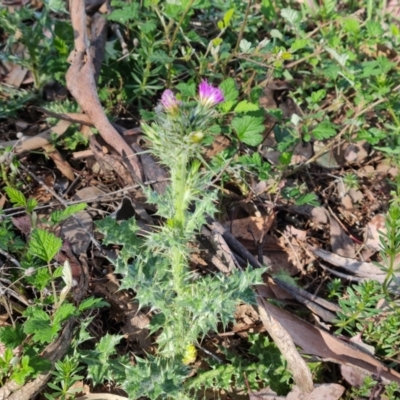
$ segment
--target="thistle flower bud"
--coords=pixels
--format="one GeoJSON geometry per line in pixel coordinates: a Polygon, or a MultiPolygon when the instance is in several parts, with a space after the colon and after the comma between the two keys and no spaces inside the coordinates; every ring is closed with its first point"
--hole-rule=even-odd
{"type": "Polygon", "coordinates": [[[178,111],[180,103],[177,99],[173,92],[168,89],[163,92],[161,99],[161,102],[163,106],[166,111],[171,113],[174,114],[178,111]]]}
{"type": "Polygon", "coordinates": [[[205,107],[211,108],[220,103],[224,101],[224,98],[222,90],[220,88],[216,88],[211,85],[205,80],[203,80],[199,86],[199,95],[200,103],[205,107]]]}
{"type": "Polygon", "coordinates": [[[194,131],[196,132],[191,132],[189,135],[189,140],[194,143],[200,143],[204,138],[204,133],[200,131],[194,131]]]}

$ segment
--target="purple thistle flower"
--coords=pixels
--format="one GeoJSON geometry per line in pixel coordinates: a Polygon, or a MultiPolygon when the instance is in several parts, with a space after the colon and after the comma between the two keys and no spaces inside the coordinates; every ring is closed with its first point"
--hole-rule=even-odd
{"type": "Polygon", "coordinates": [[[203,106],[208,107],[212,107],[224,101],[224,96],[222,91],[220,88],[216,88],[214,87],[205,80],[203,80],[199,86],[199,92],[200,102],[203,106]]]}
{"type": "Polygon", "coordinates": [[[173,92],[168,89],[163,92],[161,99],[161,102],[166,111],[173,113],[177,112],[180,104],[173,92]]]}

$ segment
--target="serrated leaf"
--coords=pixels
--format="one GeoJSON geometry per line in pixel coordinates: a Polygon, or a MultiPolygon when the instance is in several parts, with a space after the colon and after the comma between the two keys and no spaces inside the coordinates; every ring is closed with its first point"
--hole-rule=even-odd
{"type": "Polygon", "coordinates": [[[137,18],[137,13],[139,5],[138,3],[131,3],[129,4],[125,4],[124,3],[123,8],[118,9],[114,9],[107,17],[107,19],[113,21],[117,22],[121,24],[125,24],[128,22],[137,18]]]}
{"type": "Polygon", "coordinates": [[[64,210],[58,211],[51,213],[50,218],[52,223],[55,224],[59,223],[64,220],[77,213],[84,210],[87,206],[87,204],[85,203],[79,203],[81,204],[72,205],[65,208],[64,210]]]}
{"type": "Polygon", "coordinates": [[[33,198],[31,198],[27,200],[26,208],[28,213],[32,213],[34,209],[35,209],[38,204],[37,200],[33,198]]]}
{"type": "Polygon", "coordinates": [[[52,341],[56,334],[51,325],[50,318],[48,314],[38,307],[29,307],[24,313],[24,315],[29,317],[25,322],[23,326],[24,332],[27,334],[33,334],[33,340],[40,343],[49,343],[52,341]]]}
{"type": "Polygon", "coordinates": [[[180,92],[183,96],[194,97],[196,94],[196,86],[194,82],[192,83],[187,83],[181,82],[175,86],[180,92]]]}
{"type": "Polygon", "coordinates": [[[349,58],[350,57],[346,54],[339,55],[335,49],[329,47],[325,47],[325,50],[329,53],[330,53],[333,58],[343,67],[345,66],[346,62],[349,58]]]}
{"type": "Polygon", "coordinates": [[[138,25],[140,30],[145,33],[149,33],[154,32],[157,28],[157,26],[155,22],[153,21],[146,21],[145,23],[141,23],[138,25]]]}
{"type": "Polygon", "coordinates": [[[15,328],[10,326],[0,327],[0,342],[10,349],[14,349],[24,341],[26,337],[26,335],[24,334],[22,325],[17,323],[15,327],[15,328]]]}
{"type": "Polygon", "coordinates": [[[222,112],[227,113],[231,110],[235,103],[235,102],[230,100],[226,101],[226,99],[224,102],[219,105],[221,106],[219,106],[222,112]]]}
{"type": "Polygon", "coordinates": [[[296,39],[292,44],[290,48],[290,51],[294,52],[298,50],[302,49],[307,46],[307,45],[309,41],[308,39],[300,38],[298,39],[296,39]]]}
{"type": "Polygon", "coordinates": [[[239,46],[241,51],[245,53],[249,52],[251,50],[252,46],[251,42],[247,41],[246,39],[242,39],[239,46]]]}
{"type": "Polygon", "coordinates": [[[318,198],[315,193],[308,193],[298,197],[295,201],[295,204],[299,206],[307,204],[309,205],[316,206],[320,206],[320,204],[318,200],[318,198]]]}
{"type": "Polygon", "coordinates": [[[4,189],[8,196],[11,202],[16,206],[23,207],[25,208],[27,205],[27,201],[25,195],[20,191],[14,188],[8,186],[4,188],[4,189]]]}
{"type": "Polygon", "coordinates": [[[219,85],[219,88],[223,91],[224,95],[225,102],[231,101],[235,101],[237,98],[239,93],[237,89],[236,88],[235,81],[231,78],[229,78],[225,80],[219,85]]]}
{"type": "Polygon", "coordinates": [[[31,235],[29,243],[29,253],[49,263],[54,257],[58,253],[62,246],[62,242],[60,238],[56,237],[54,234],[42,229],[34,229],[31,235]]]}
{"type": "Polygon", "coordinates": [[[112,335],[106,334],[106,335],[102,337],[98,344],[97,343],[96,350],[98,351],[102,354],[102,358],[104,359],[108,359],[110,355],[117,353],[115,348],[119,343],[122,340],[123,336],[121,335],[112,335]]]}
{"type": "Polygon", "coordinates": [[[34,275],[26,277],[27,282],[34,286],[37,290],[43,290],[50,282],[52,278],[47,268],[40,268],[35,271],[34,275]]]}
{"type": "Polygon", "coordinates": [[[17,383],[19,385],[23,385],[25,382],[28,376],[34,372],[34,370],[29,364],[29,356],[23,356],[20,362],[19,368],[14,369],[12,374],[11,375],[11,379],[17,383]]]}
{"type": "Polygon", "coordinates": [[[316,104],[321,101],[321,100],[325,98],[326,94],[326,90],[322,89],[321,89],[317,91],[312,93],[311,95],[311,99],[314,104],[316,104]]]}
{"type": "Polygon", "coordinates": [[[297,11],[293,9],[287,8],[281,10],[281,16],[292,25],[295,25],[300,22],[301,18],[300,13],[297,11]]]}
{"type": "Polygon", "coordinates": [[[84,351],[84,355],[83,362],[88,365],[88,377],[93,380],[94,384],[100,383],[106,380],[111,380],[113,372],[110,366],[110,357],[116,353],[116,349],[115,348],[123,337],[122,335],[114,335],[106,334],[100,341],[96,346],[95,350],[84,351]]]}
{"type": "Polygon", "coordinates": [[[259,107],[255,104],[251,103],[246,100],[243,100],[237,104],[234,110],[234,112],[238,113],[242,113],[254,111],[258,111],[259,109],[259,107]]]}
{"type": "Polygon", "coordinates": [[[53,325],[56,326],[61,327],[61,323],[68,319],[76,314],[76,308],[73,304],[69,303],[63,303],[56,311],[53,317],[53,325]]]}
{"type": "Polygon", "coordinates": [[[81,302],[78,308],[81,312],[87,309],[93,308],[108,307],[109,305],[109,303],[108,303],[103,300],[99,298],[89,297],[81,302]]]}
{"type": "Polygon", "coordinates": [[[256,146],[261,143],[263,138],[261,134],[265,129],[264,124],[264,119],[261,117],[243,116],[245,117],[235,118],[233,119],[231,124],[233,128],[242,142],[251,146],[256,146]]]}
{"type": "Polygon", "coordinates": [[[321,140],[326,139],[332,137],[336,135],[336,131],[335,127],[331,122],[327,121],[323,121],[314,128],[312,132],[313,135],[316,139],[321,140]]]}
{"type": "Polygon", "coordinates": [[[158,63],[164,64],[171,63],[175,60],[174,58],[167,55],[167,53],[161,50],[159,50],[150,55],[149,60],[153,62],[158,63]]]}
{"type": "Polygon", "coordinates": [[[350,33],[357,34],[360,30],[360,24],[358,20],[354,18],[346,18],[343,22],[343,27],[345,31],[350,33]]]}

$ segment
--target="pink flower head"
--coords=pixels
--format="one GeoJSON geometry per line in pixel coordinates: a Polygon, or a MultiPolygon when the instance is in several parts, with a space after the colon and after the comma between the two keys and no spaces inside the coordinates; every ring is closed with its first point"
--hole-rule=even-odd
{"type": "Polygon", "coordinates": [[[163,92],[161,99],[161,102],[166,111],[173,113],[174,113],[178,110],[180,103],[177,99],[173,92],[168,89],[163,92]]]}
{"type": "Polygon", "coordinates": [[[212,107],[224,101],[223,91],[219,88],[215,88],[205,80],[203,80],[199,86],[199,92],[200,102],[203,106],[208,107],[212,107]]]}

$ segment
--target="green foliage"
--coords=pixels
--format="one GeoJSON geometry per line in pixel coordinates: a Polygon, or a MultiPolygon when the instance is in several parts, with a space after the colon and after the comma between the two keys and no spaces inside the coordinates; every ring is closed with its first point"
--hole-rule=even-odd
{"type": "Polygon", "coordinates": [[[250,116],[245,116],[243,117],[237,117],[232,120],[232,126],[238,137],[242,142],[248,145],[252,146],[256,146],[261,143],[263,138],[261,134],[265,129],[264,122],[263,118],[254,117],[250,116]]]}
{"type": "Polygon", "coordinates": [[[353,335],[361,331],[364,340],[375,347],[377,353],[395,359],[400,353],[400,310],[398,306],[398,301],[389,290],[389,285],[396,279],[394,274],[397,268],[396,258],[400,252],[400,236],[398,196],[394,200],[389,209],[386,220],[386,232],[380,232],[381,250],[380,254],[383,261],[378,264],[386,274],[386,278],[383,284],[373,281],[367,281],[347,288],[343,297],[341,293],[342,287],[339,279],[334,280],[329,284],[330,297],[338,297],[341,311],[337,313],[335,324],[339,332],[344,330],[353,335]],[[381,303],[386,305],[384,309],[377,306],[381,303]]]}
{"type": "Polygon", "coordinates": [[[282,196],[287,199],[294,200],[295,204],[299,206],[302,205],[307,204],[315,206],[319,206],[318,196],[314,193],[305,193],[307,188],[303,185],[299,187],[289,187],[291,186],[285,187],[282,191],[282,196]]]}
{"type": "Polygon", "coordinates": [[[45,262],[49,263],[60,250],[62,246],[62,242],[60,238],[56,237],[54,234],[43,229],[36,228],[32,233],[30,239],[28,252],[32,255],[38,257],[45,262]]]}
{"type": "Polygon", "coordinates": [[[18,207],[24,207],[24,209],[27,205],[27,200],[24,194],[20,191],[14,188],[10,187],[7,187],[3,190],[5,190],[7,194],[10,199],[10,201],[18,207]]]}
{"type": "Polygon", "coordinates": [[[77,213],[84,210],[87,206],[87,204],[85,203],[82,203],[78,204],[69,206],[64,209],[60,211],[56,211],[51,213],[50,217],[51,221],[53,224],[57,224],[77,213]]]}
{"type": "Polygon", "coordinates": [[[7,251],[11,253],[17,253],[21,251],[25,246],[25,244],[19,236],[17,236],[13,230],[11,221],[6,219],[0,222],[0,249],[7,251]]]}
{"type": "Polygon", "coordinates": [[[78,308],[80,312],[84,311],[85,310],[95,308],[99,308],[109,306],[109,303],[108,303],[103,300],[99,298],[90,297],[84,300],[80,303],[78,308]]]}
{"type": "Polygon", "coordinates": [[[130,362],[125,358],[116,359],[116,347],[124,336],[111,335],[107,334],[100,339],[100,341],[96,344],[96,348],[93,350],[82,351],[81,355],[83,363],[87,365],[87,378],[91,379],[94,385],[107,381],[111,382],[116,380],[121,381],[124,379],[124,364],[126,365],[130,362]]]}
{"type": "Polygon", "coordinates": [[[324,121],[320,123],[312,130],[312,134],[317,140],[321,140],[325,139],[330,138],[336,135],[336,131],[333,124],[328,121],[324,121]]]}
{"type": "Polygon", "coordinates": [[[33,340],[39,343],[48,343],[52,342],[59,332],[64,321],[73,316],[76,315],[76,307],[69,303],[63,303],[55,312],[51,319],[48,313],[38,306],[30,306],[25,310],[24,315],[27,319],[24,324],[23,328],[25,333],[33,335],[33,340]]]}
{"type": "Polygon", "coordinates": [[[187,387],[196,391],[207,389],[223,390],[230,391],[233,385],[236,390],[247,389],[246,382],[252,390],[257,390],[260,386],[263,387],[269,386],[279,394],[286,394],[290,387],[291,380],[291,376],[287,369],[287,364],[276,345],[266,337],[257,334],[249,336],[249,341],[251,345],[249,352],[256,360],[249,360],[237,355],[234,355],[222,347],[221,350],[225,356],[226,360],[224,363],[219,363],[214,360],[209,360],[210,370],[200,370],[194,378],[187,382],[187,387]]]}
{"type": "Polygon", "coordinates": [[[0,345],[6,347],[0,356],[0,383],[4,383],[5,379],[8,378],[15,380],[19,385],[23,385],[28,378],[45,370],[49,367],[48,362],[45,361],[31,351],[27,351],[26,354],[21,357],[17,356],[15,352],[19,352],[23,347],[27,338],[23,330],[23,326],[17,323],[14,327],[0,327],[0,345]]]}
{"type": "Polygon", "coordinates": [[[0,342],[7,347],[11,349],[15,349],[18,346],[22,344],[26,337],[26,336],[23,331],[22,325],[20,324],[16,324],[15,327],[8,326],[0,327],[0,342]]]}
{"type": "MultiPolygon", "coordinates": [[[[171,183],[164,194],[156,194],[145,188],[149,203],[157,205],[157,213],[166,222],[141,238],[137,237],[139,229],[134,219],[119,223],[109,218],[99,222],[98,226],[105,236],[104,244],[118,244],[123,246],[115,263],[116,272],[123,276],[121,288],[133,289],[140,306],[150,306],[157,314],[151,321],[151,332],[159,332],[157,339],[158,349],[156,358],[137,359],[137,366],[128,369],[124,387],[134,399],[138,392],[153,398],[185,398],[186,394],[182,384],[187,372],[182,362],[187,349],[210,331],[217,331],[219,323],[225,328],[232,319],[237,305],[242,302],[251,303],[255,301],[251,286],[262,281],[263,269],[255,270],[249,267],[244,271],[234,271],[228,276],[221,274],[198,276],[189,269],[190,243],[195,240],[196,234],[205,222],[205,216],[216,212],[214,207],[215,193],[209,188],[213,175],[205,169],[201,170],[201,140],[193,140],[193,132],[202,132],[202,136],[207,135],[209,128],[214,126],[217,111],[211,107],[190,99],[186,102],[182,101],[178,107],[159,112],[154,123],[141,125],[151,143],[151,151],[168,170],[171,183]]],[[[250,131],[249,126],[255,131],[254,117],[244,116],[243,121],[251,120],[249,125],[242,122],[243,132],[250,131]]],[[[93,375],[92,379],[105,380],[106,364],[99,374],[93,375]]]]}
{"type": "Polygon", "coordinates": [[[184,400],[190,400],[182,391],[182,386],[189,371],[187,367],[178,362],[170,362],[174,360],[159,359],[149,356],[147,361],[136,356],[136,364],[134,367],[130,366],[126,369],[126,374],[127,378],[123,385],[124,390],[134,399],[144,396],[154,399],[168,399],[170,398],[184,400]]]}
{"type": "MultiPolygon", "coordinates": [[[[398,163],[400,151],[399,90],[399,72],[392,54],[376,49],[387,48],[398,54],[400,32],[398,26],[384,23],[380,13],[375,13],[374,2],[348,2],[339,8],[334,0],[321,1],[312,8],[305,4],[292,6],[287,2],[264,0],[246,12],[247,3],[237,0],[212,2],[200,0],[128,2],[113,0],[109,21],[120,24],[123,42],[112,37],[106,44],[105,60],[99,79],[99,97],[109,114],[128,105],[140,108],[142,117],[148,121],[143,127],[153,145],[152,152],[168,168],[172,182],[166,193],[159,195],[146,190],[149,202],[157,206],[157,212],[163,224],[144,236],[138,235],[140,228],[133,220],[121,222],[106,219],[97,225],[105,235],[104,243],[122,247],[115,264],[117,273],[123,274],[122,287],[134,290],[141,306],[150,306],[155,313],[151,327],[158,335],[158,353],[124,369],[128,363],[113,352],[118,340],[108,337],[101,344],[111,359],[106,360],[97,346],[89,358],[92,381],[115,380],[123,382],[131,397],[147,395],[151,398],[186,398],[191,379],[185,382],[190,371],[180,363],[186,348],[211,331],[228,324],[237,302],[252,301],[251,285],[260,280],[260,271],[249,270],[231,275],[198,276],[189,269],[190,247],[207,215],[216,213],[217,193],[210,186],[211,180],[223,170],[222,185],[228,180],[247,195],[249,175],[268,181],[267,195],[279,193],[284,199],[296,204],[319,205],[318,198],[306,184],[289,184],[280,190],[277,186],[293,168],[295,146],[307,141],[311,145],[317,140],[327,143],[340,137],[344,141],[364,140],[398,163]],[[201,125],[192,121],[197,83],[206,77],[222,88],[225,99],[201,125]],[[179,129],[159,112],[146,110],[143,106],[153,107],[164,86],[177,88],[186,119],[179,129]],[[202,146],[212,143],[216,134],[227,135],[232,145],[210,161],[212,173],[202,160],[202,146]],[[269,109],[264,117],[259,105],[266,83],[271,89],[278,81],[291,89],[277,91],[281,108],[269,109]],[[265,160],[255,148],[265,140],[264,126],[266,119],[274,125],[270,133],[276,140],[269,149],[280,153],[275,164],[265,160]],[[304,113],[289,116],[282,104],[290,98],[304,113]]],[[[5,191],[15,207],[22,207],[31,215],[32,233],[24,253],[23,241],[16,236],[9,220],[0,222],[0,248],[16,256],[23,269],[11,271],[17,284],[30,284],[37,295],[36,304],[24,312],[26,320],[13,342],[11,330],[0,330],[0,340],[12,348],[22,343],[21,338],[31,334],[30,351],[38,352],[58,334],[65,319],[79,313],[67,300],[71,276],[63,275],[65,286],[59,297],[60,271],[48,265],[61,247],[61,241],[51,232],[35,227],[36,200],[26,198],[15,181],[18,161],[11,148],[0,150],[2,179],[7,185],[5,191]]],[[[30,92],[1,85],[0,117],[8,117],[28,102],[38,99],[38,92],[51,78],[64,83],[68,54],[72,48],[73,32],[68,21],[53,15],[65,12],[63,1],[49,0],[39,10],[23,7],[12,12],[0,5],[0,24],[5,40],[0,56],[2,62],[18,64],[32,72],[35,89],[30,92]],[[24,52],[14,52],[15,45],[24,45],[24,52]]],[[[388,276],[381,288],[373,281],[351,287],[339,301],[343,311],[338,315],[338,329],[353,334],[362,329],[365,338],[375,344],[380,354],[395,357],[398,353],[398,308],[387,288],[393,283],[399,249],[398,233],[400,216],[398,205],[389,209],[386,234],[382,238],[381,266],[388,276]],[[386,319],[376,328],[376,302],[384,298],[390,306],[386,319]]],[[[197,388],[243,386],[243,372],[248,376],[251,387],[257,388],[262,374],[283,393],[288,384],[277,385],[283,375],[271,376],[272,371],[261,357],[257,353],[258,363],[226,353],[227,365],[210,364],[211,369],[200,374],[197,388]]],[[[50,398],[72,398],[71,386],[80,369],[76,358],[67,358],[58,364],[50,398]]],[[[24,347],[24,354],[16,364],[11,351],[7,348],[0,369],[2,379],[13,375],[21,382],[33,375],[34,359],[24,347]]],[[[74,150],[88,141],[72,126],[63,139],[56,139],[55,145],[74,150]]],[[[85,207],[81,204],[51,214],[51,223],[56,224],[85,207]]],[[[77,105],[66,102],[52,105],[60,112],[75,112],[77,105]]],[[[356,188],[359,183],[352,174],[345,174],[342,179],[347,189],[356,188]]],[[[341,281],[335,280],[330,284],[331,296],[342,297],[341,281]]],[[[78,306],[80,311],[105,304],[92,298],[78,306]]],[[[273,345],[264,342],[263,347],[276,355],[273,345]]],[[[275,356],[271,361],[278,369],[283,365],[275,356]]]]}
{"type": "Polygon", "coordinates": [[[47,383],[49,388],[54,389],[52,394],[45,393],[45,397],[50,400],[54,400],[58,399],[62,400],[66,400],[74,397],[74,394],[83,390],[79,388],[71,388],[77,382],[84,379],[84,376],[79,374],[84,368],[83,366],[79,366],[79,361],[75,358],[70,356],[66,356],[63,360],[58,361],[55,365],[55,370],[51,373],[54,377],[51,382],[47,383]]]}
{"type": "Polygon", "coordinates": [[[262,160],[262,158],[258,152],[254,152],[251,156],[247,155],[240,156],[238,160],[238,164],[242,170],[255,174],[260,180],[265,180],[269,178],[271,171],[271,165],[268,163],[262,160]]]}
{"type": "Polygon", "coordinates": [[[5,50],[3,53],[3,59],[18,64],[31,71],[34,78],[35,87],[39,89],[50,79],[59,79],[64,76],[68,65],[66,61],[68,54],[65,48],[60,48],[60,43],[67,45],[62,39],[69,36],[69,44],[72,44],[72,38],[68,34],[72,32],[71,27],[62,21],[54,20],[50,14],[51,11],[59,8],[54,0],[50,2],[45,2],[41,10],[35,10],[29,7],[23,7],[12,10],[8,8],[0,8],[0,23],[6,36],[6,41],[5,50]],[[17,53],[13,51],[16,44],[23,45],[25,51],[17,53]],[[47,33],[46,40],[43,40],[43,30],[46,29],[47,33]]]}

